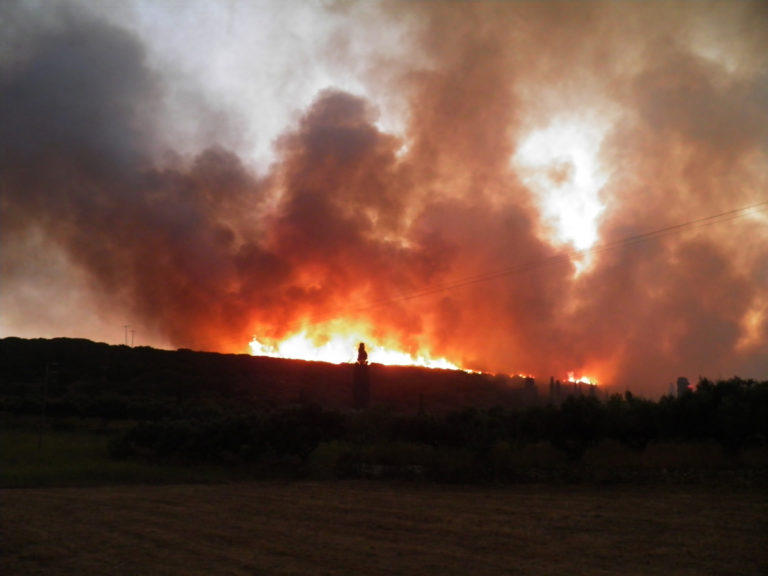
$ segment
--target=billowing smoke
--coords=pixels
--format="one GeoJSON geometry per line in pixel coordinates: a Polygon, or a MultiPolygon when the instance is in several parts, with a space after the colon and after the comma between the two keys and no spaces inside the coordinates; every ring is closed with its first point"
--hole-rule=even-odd
{"type": "Polygon", "coordinates": [[[582,370],[614,385],[657,394],[679,375],[766,377],[768,373],[768,224],[766,205],[726,218],[703,220],[768,199],[768,13],[761,3],[431,3],[385,3],[363,18],[354,5],[328,5],[328,13],[343,23],[321,51],[322,57],[354,71],[364,91],[329,85],[315,91],[274,142],[272,164],[257,167],[232,133],[232,120],[203,97],[185,99],[195,131],[173,130],[174,75],[151,54],[138,34],[83,9],[67,5],[40,13],[22,3],[9,3],[1,15],[12,30],[0,46],[0,157],[3,335],[77,335],[105,339],[104,326],[112,326],[119,341],[124,323],[136,326],[145,342],[222,351],[245,352],[250,338],[281,339],[303,330],[322,338],[337,329],[359,328],[386,345],[445,358],[468,368],[547,376],[582,370]],[[383,44],[363,58],[353,45],[363,29],[388,26],[402,29],[413,52],[409,58],[383,44]],[[598,239],[581,246],[564,223],[573,221],[598,239]],[[635,242],[624,240],[680,224],[690,225],[635,242]],[[579,193],[598,207],[579,213],[579,193]],[[401,127],[387,129],[390,110],[396,110],[401,127]],[[193,134],[188,141],[169,142],[168,134],[193,134]],[[536,137],[549,134],[549,146],[534,145],[536,137]]]}

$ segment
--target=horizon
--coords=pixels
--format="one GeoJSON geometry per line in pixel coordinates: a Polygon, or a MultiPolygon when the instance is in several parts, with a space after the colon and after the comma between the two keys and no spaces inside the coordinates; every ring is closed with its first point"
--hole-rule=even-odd
{"type": "MultiPolygon", "coordinates": [[[[718,383],[735,380],[760,383],[761,379],[743,378],[737,374],[726,377],[713,378],[707,375],[700,374],[694,379],[683,376],[679,376],[666,384],[664,393],[648,395],[642,390],[633,390],[621,383],[605,383],[576,377],[573,373],[562,375],[537,376],[530,374],[495,373],[465,370],[460,368],[421,365],[412,363],[380,363],[372,360],[368,365],[383,368],[404,368],[440,372],[453,372],[479,376],[492,379],[498,383],[500,378],[504,380],[503,385],[516,390],[529,386],[529,381],[533,384],[538,401],[546,400],[553,401],[551,388],[554,383],[563,388],[564,394],[563,398],[570,396],[588,396],[597,391],[596,399],[606,400],[615,395],[623,397],[628,393],[636,397],[658,402],[663,397],[680,397],[680,378],[689,383],[688,390],[695,393],[702,382],[718,383]],[[549,386],[549,393],[545,392],[549,386]]],[[[91,344],[128,349],[149,350],[172,353],[212,354],[222,356],[248,357],[258,360],[263,359],[291,361],[353,367],[356,363],[354,359],[338,361],[271,355],[260,355],[252,353],[222,352],[184,348],[167,348],[144,345],[136,345],[98,341],[85,338],[63,336],[48,338],[41,337],[27,338],[15,336],[0,336],[0,340],[13,339],[31,341],[40,340],[51,342],[64,340],[85,342],[91,344]]]]}

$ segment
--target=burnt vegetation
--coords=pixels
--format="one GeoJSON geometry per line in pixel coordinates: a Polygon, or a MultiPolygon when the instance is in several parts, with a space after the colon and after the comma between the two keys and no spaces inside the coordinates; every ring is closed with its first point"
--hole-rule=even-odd
{"type": "Polygon", "coordinates": [[[507,482],[564,479],[632,480],[668,475],[689,467],[707,468],[707,457],[692,464],[682,455],[692,447],[705,448],[715,461],[726,462],[726,468],[765,479],[768,441],[768,381],[700,379],[694,391],[653,401],[626,393],[603,398],[588,394],[569,396],[556,405],[542,398],[532,400],[503,380],[486,375],[416,368],[372,366],[372,406],[362,410],[352,410],[352,366],[195,352],[132,348],[69,339],[31,340],[8,338],[0,340],[0,407],[8,426],[43,426],[47,428],[84,428],[109,435],[109,451],[113,458],[227,465],[246,474],[341,477],[376,476],[420,478],[464,482],[486,481],[507,482]],[[614,455],[606,465],[589,456],[598,446],[614,455]],[[673,456],[658,456],[659,446],[674,446],[673,456]],[[637,464],[655,450],[656,460],[649,466],[637,464]]]}

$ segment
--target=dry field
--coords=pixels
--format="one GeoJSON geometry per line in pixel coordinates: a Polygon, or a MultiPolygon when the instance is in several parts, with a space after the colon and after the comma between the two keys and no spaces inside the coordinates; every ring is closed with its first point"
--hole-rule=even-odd
{"type": "Polygon", "coordinates": [[[6,576],[22,574],[70,575],[267,574],[447,574],[468,575],[491,574],[645,575],[694,574],[729,575],[768,574],[768,499],[762,489],[715,486],[520,486],[505,488],[470,488],[360,481],[356,482],[236,483],[230,484],[0,490],[0,572],[6,576]]]}

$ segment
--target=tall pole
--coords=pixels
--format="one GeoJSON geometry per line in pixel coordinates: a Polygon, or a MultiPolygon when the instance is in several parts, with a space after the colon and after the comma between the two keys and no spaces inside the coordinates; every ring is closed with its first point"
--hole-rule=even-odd
{"type": "Polygon", "coordinates": [[[131,347],[135,346],[134,345],[134,342],[135,330],[132,329],[131,332],[131,347]]]}
{"type": "Polygon", "coordinates": [[[125,332],[125,344],[127,347],[128,343],[128,330],[130,326],[131,325],[123,325],[125,332]]]}
{"type": "Polygon", "coordinates": [[[57,365],[54,363],[46,362],[42,389],[41,406],[41,414],[38,441],[38,450],[42,449],[42,439],[44,431],[46,418],[47,392],[52,371],[55,370],[57,365]]]}

